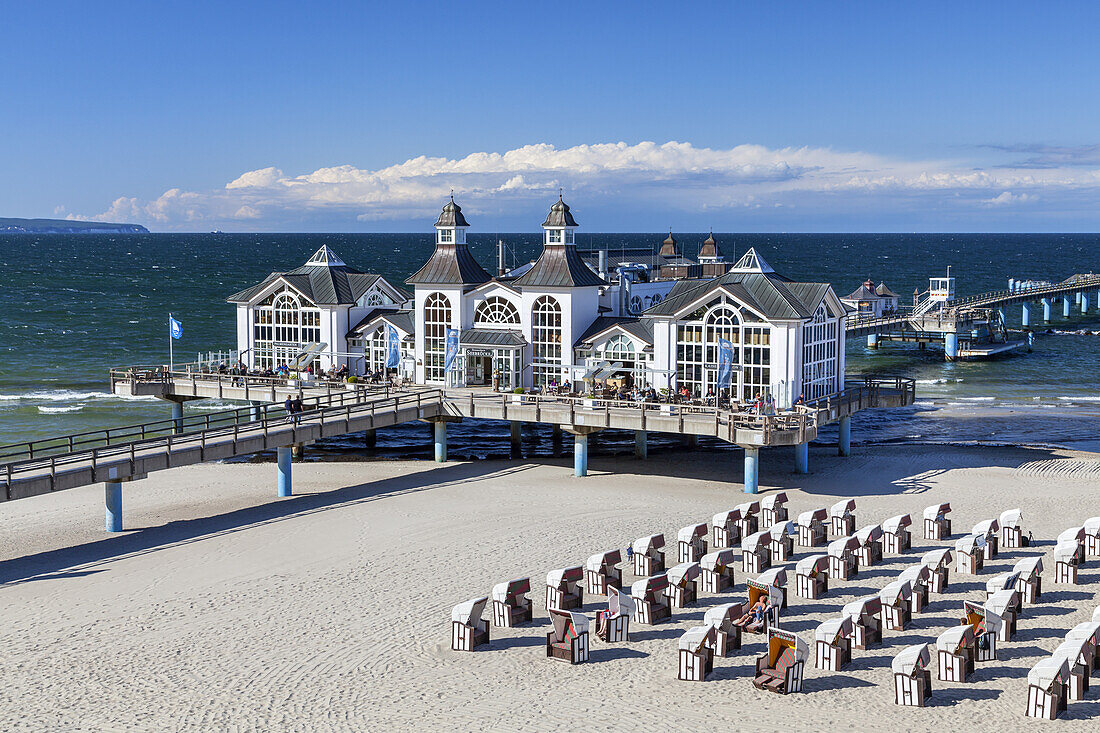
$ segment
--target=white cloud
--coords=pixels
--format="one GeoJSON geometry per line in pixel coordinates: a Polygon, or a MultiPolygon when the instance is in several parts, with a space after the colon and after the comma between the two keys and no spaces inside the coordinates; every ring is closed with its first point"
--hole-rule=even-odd
{"type": "Polygon", "coordinates": [[[981,200],[983,204],[994,207],[1005,206],[1023,203],[1032,202],[1036,200],[1036,196],[1027,193],[1015,194],[1009,191],[1005,191],[992,198],[981,200]]]}

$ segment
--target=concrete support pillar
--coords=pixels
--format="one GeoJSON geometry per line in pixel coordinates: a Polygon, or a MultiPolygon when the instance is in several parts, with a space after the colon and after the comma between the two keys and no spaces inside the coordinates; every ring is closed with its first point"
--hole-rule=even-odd
{"type": "Polygon", "coordinates": [[[576,477],[583,477],[587,476],[588,468],[588,434],[574,434],[574,472],[576,477]]]}
{"type": "Polygon", "coordinates": [[[878,334],[871,334],[866,337],[866,344],[868,348],[874,349],[878,347],[878,334]]]}
{"type": "Polygon", "coordinates": [[[522,439],[521,432],[521,423],[518,421],[510,421],[510,441],[513,448],[520,447],[522,439]]]}
{"type": "Polygon", "coordinates": [[[1089,295],[1086,293],[1081,293],[1081,314],[1087,314],[1089,309],[1089,295]]]}
{"type": "Polygon", "coordinates": [[[809,465],[808,442],[799,443],[794,446],[795,458],[795,472],[799,474],[809,474],[809,465]]]}
{"type": "Polygon", "coordinates": [[[252,402],[250,405],[250,421],[256,422],[262,420],[264,416],[262,405],[264,403],[252,402]]]}
{"type": "Polygon", "coordinates": [[[1022,327],[1027,328],[1030,326],[1031,314],[1031,303],[1027,302],[1022,303],[1021,322],[1022,327]]]}
{"type": "Polygon", "coordinates": [[[699,442],[698,435],[690,434],[681,434],[681,445],[691,448],[697,448],[699,442]]]}
{"type": "Polygon", "coordinates": [[[119,532],[123,531],[122,515],[122,482],[105,482],[105,504],[106,532],[119,532]]]}
{"type": "Polygon", "coordinates": [[[851,420],[850,416],[844,416],[839,419],[838,434],[838,455],[845,458],[851,454],[851,420]]]}
{"type": "Polygon", "coordinates": [[[553,424],[552,436],[554,440],[561,440],[563,431],[560,424],[553,424]]]}
{"type": "Polygon", "coordinates": [[[955,361],[958,353],[958,343],[957,334],[953,333],[945,333],[944,338],[944,343],[945,357],[947,361],[955,361]]]}
{"type": "Polygon", "coordinates": [[[1015,289],[1015,282],[1014,278],[1009,278],[1008,281],[1008,290],[1010,291],[1014,291],[1015,289]]]}
{"type": "Polygon", "coordinates": [[[758,494],[759,465],[759,448],[745,448],[744,467],[744,493],[751,494],[758,494]]]}
{"type": "Polygon", "coordinates": [[[634,450],[636,458],[643,459],[647,458],[647,432],[643,430],[635,430],[635,448],[634,450]]]}
{"type": "Polygon", "coordinates": [[[1044,323],[1051,323],[1051,317],[1052,303],[1050,298],[1044,298],[1041,300],[1043,308],[1043,319],[1044,323]]]}
{"type": "Polygon", "coordinates": [[[1069,318],[1071,314],[1071,306],[1070,299],[1068,295],[1063,297],[1063,318],[1069,318]]]}
{"type": "Polygon", "coordinates": [[[436,462],[442,463],[447,461],[447,425],[446,421],[442,420],[432,423],[433,429],[434,458],[436,462]]]}
{"type": "Polygon", "coordinates": [[[290,447],[277,447],[277,456],[278,488],[278,496],[283,497],[288,497],[292,495],[292,472],[291,451],[290,447]]]}
{"type": "Polygon", "coordinates": [[[172,419],[175,423],[174,428],[174,432],[177,434],[183,433],[183,403],[178,401],[171,401],[172,411],[172,419]]]}
{"type": "Polygon", "coordinates": [[[365,443],[367,447],[374,448],[376,445],[377,440],[376,429],[369,429],[365,431],[364,436],[365,443]]]}

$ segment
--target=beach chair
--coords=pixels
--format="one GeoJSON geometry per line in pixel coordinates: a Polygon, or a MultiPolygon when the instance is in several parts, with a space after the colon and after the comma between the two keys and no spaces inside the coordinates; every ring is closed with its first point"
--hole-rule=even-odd
{"type": "Polygon", "coordinates": [[[858,530],[855,535],[859,544],[856,554],[860,567],[870,567],[882,561],[882,544],[883,530],[879,524],[866,526],[858,530]]]}
{"type": "Polygon", "coordinates": [[[469,600],[454,607],[452,611],[452,650],[459,651],[472,651],[481,645],[490,643],[489,621],[482,618],[484,610],[489,600],[487,596],[469,600]]]}
{"type": "Polygon", "coordinates": [[[578,664],[589,660],[589,620],[583,613],[552,608],[548,610],[552,629],[547,635],[546,644],[546,654],[548,658],[563,660],[571,664],[578,664]]]}
{"type": "Polygon", "coordinates": [[[893,673],[895,690],[895,701],[896,705],[923,707],[927,705],[932,693],[931,676],[928,667],[930,663],[930,655],[927,643],[921,643],[906,647],[892,660],[891,667],[893,673]]]}
{"type": "Polygon", "coordinates": [[[697,601],[697,581],[701,573],[700,562],[684,562],[669,568],[666,573],[668,585],[665,591],[667,597],[672,608],[683,608],[697,601]]]}
{"type": "Polygon", "coordinates": [[[784,609],[788,607],[786,586],[788,581],[787,576],[787,570],[782,567],[773,567],[766,570],[757,577],[756,582],[770,588],[770,594],[779,598],[779,608],[784,609]]]}
{"type": "Polygon", "coordinates": [[[998,574],[986,582],[986,596],[987,600],[1000,591],[1010,591],[1013,593],[1011,610],[1014,615],[1014,618],[1019,616],[1022,611],[1022,603],[1020,594],[1018,590],[1019,582],[1019,573],[1014,571],[998,574]]]}
{"type": "Polygon", "coordinates": [[[770,628],[778,628],[781,609],[781,601],[773,586],[749,578],[746,582],[747,588],[747,601],[743,606],[743,616],[737,620],[736,624],[741,627],[743,633],[764,633],[770,628]],[[755,628],[751,628],[751,620],[745,622],[744,618],[760,599],[764,601],[767,605],[762,624],[755,628]]]}
{"type": "Polygon", "coordinates": [[[828,581],[829,559],[827,555],[817,554],[799,560],[796,564],[795,574],[796,584],[796,594],[800,597],[810,599],[817,599],[823,597],[828,591],[828,581]]]}
{"type": "Polygon", "coordinates": [[[953,557],[951,548],[939,548],[925,553],[922,557],[922,564],[929,569],[930,573],[929,591],[933,593],[945,593],[949,585],[949,572],[953,557]]]}
{"type": "Polygon", "coordinates": [[[760,505],[759,501],[750,501],[738,505],[734,508],[739,511],[739,530],[742,538],[752,534],[759,530],[759,521],[758,517],[760,510],[760,505]]]}
{"type": "Polygon", "coordinates": [[[531,591],[529,578],[521,578],[495,585],[492,590],[494,626],[503,627],[513,627],[532,620],[532,608],[530,599],[523,595],[531,591]]]}
{"type": "Polygon", "coordinates": [[[713,669],[714,651],[717,631],[712,625],[704,625],[691,628],[681,636],[678,643],[679,653],[679,664],[678,679],[688,681],[704,681],[713,669]]]}
{"type": "Polygon", "coordinates": [[[859,539],[852,535],[831,541],[827,548],[827,552],[829,563],[829,577],[835,580],[850,580],[858,575],[858,562],[855,554],[859,547],[859,539]]]}
{"type": "Polygon", "coordinates": [[[951,521],[946,515],[952,511],[949,503],[942,503],[926,507],[923,512],[924,524],[924,538],[928,540],[941,540],[948,539],[951,534],[951,521]]]}
{"type": "Polygon", "coordinates": [[[1068,631],[1065,637],[1068,640],[1086,640],[1090,642],[1093,654],[1091,662],[1091,666],[1093,670],[1100,669],[1100,608],[1093,616],[1093,620],[1084,622],[1078,624],[1068,631]]]}
{"type": "Polygon", "coordinates": [[[854,499],[845,499],[832,505],[829,510],[830,530],[832,536],[837,538],[849,536],[855,533],[855,513],[856,503],[854,499]]]}
{"type": "Polygon", "coordinates": [[[1022,511],[1018,509],[1011,509],[1002,512],[998,520],[1001,528],[1001,545],[1005,548],[1015,548],[1028,547],[1030,543],[1029,537],[1022,532],[1022,511]]]}
{"type": "Polygon", "coordinates": [[[963,607],[964,615],[959,622],[971,625],[974,639],[974,658],[976,662],[992,661],[997,659],[997,642],[1000,636],[1004,623],[1004,619],[987,606],[969,601],[963,601],[963,607]]]}
{"type": "Polygon", "coordinates": [[[721,548],[734,548],[739,547],[741,538],[740,524],[741,514],[738,508],[717,513],[712,518],[712,547],[716,549],[721,548]]]}
{"type": "Polygon", "coordinates": [[[824,523],[828,518],[828,511],[823,508],[799,513],[797,520],[798,543],[800,547],[810,548],[825,545],[827,538],[827,531],[824,523]]]}
{"type": "Polygon", "coordinates": [[[1034,604],[1040,601],[1042,593],[1041,585],[1043,565],[1041,557],[1028,557],[1017,560],[1012,571],[1018,575],[1017,588],[1020,593],[1022,603],[1034,604]]]}
{"type": "Polygon", "coordinates": [[[728,589],[732,589],[735,583],[734,569],[735,555],[732,549],[726,548],[711,552],[703,556],[700,561],[701,572],[700,581],[703,591],[712,594],[718,594],[728,589]]]}
{"type": "Polygon", "coordinates": [[[714,645],[714,654],[718,657],[728,657],[741,648],[741,627],[735,623],[745,612],[743,603],[727,603],[708,609],[704,615],[704,623],[715,628],[716,634],[714,645]]]}
{"type": "Polygon", "coordinates": [[[1100,516],[1087,519],[1083,526],[1085,533],[1086,556],[1100,556],[1100,516]]]}
{"type": "Polygon", "coordinates": [[[677,555],[679,563],[690,562],[697,562],[706,552],[706,538],[708,531],[706,522],[687,526],[680,529],[677,534],[677,555]]]}
{"type": "Polygon", "coordinates": [[[795,522],[783,520],[767,528],[772,539],[769,546],[772,563],[788,561],[793,554],[794,548],[794,536],[796,532],[795,522]]]}
{"type": "Polygon", "coordinates": [[[1028,688],[1028,698],[1025,716],[1053,720],[1067,709],[1067,690],[1070,674],[1069,666],[1065,658],[1051,657],[1040,659],[1027,674],[1028,688]]]}
{"type": "Polygon", "coordinates": [[[898,579],[909,582],[912,590],[912,595],[910,603],[910,609],[913,614],[921,613],[928,603],[931,572],[924,564],[916,564],[908,567],[899,574],[898,579]]]}
{"type": "Polygon", "coordinates": [[[636,623],[652,625],[671,618],[671,610],[665,591],[669,585],[667,575],[662,573],[657,575],[635,581],[631,587],[631,596],[635,605],[633,620],[636,623]]]}
{"type": "Polygon", "coordinates": [[[1078,569],[1082,545],[1073,539],[1059,541],[1056,545],[1053,552],[1054,568],[1054,583],[1078,584],[1078,569]]]}
{"type": "Polygon", "coordinates": [[[998,519],[990,519],[977,523],[972,529],[971,534],[984,537],[985,541],[984,552],[984,560],[988,561],[996,558],[999,550],[999,531],[1000,527],[998,519]]]}
{"type": "Polygon", "coordinates": [[[609,588],[622,588],[622,571],[618,566],[622,561],[621,550],[613,550],[592,555],[587,559],[585,569],[585,582],[588,592],[593,595],[609,596],[609,588]]]}
{"type": "Polygon", "coordinates": [[[771,555],[770,551],[771,537],[768,529],[745,536],[741,542],[743,571],[747,573],[758,574],[771,566],[771,555]]]}
{"type": "Polygon", "coordinates": [[[984,566],[984,550],[986,542],[984,534],[971,534],[958,539],[955,544],[956,560],[956,572],[976,575],[980,573],[984,566]]]}
{"type": "Polygon", "coordinates": [[[852,645],[853,624],[851,618],[846,616],[835,618],[827,620],[819,625],[814,631],[815,643],[815,668],[830,671],[842,671],[845,666],[851,662],[852,658],[851,643],[852,645]]]}
{"type": "Polygon", "coordinates": [[[578,565],[551,571],[547,574],[546,585],[546,608],[564,610],[581,607],[583,603],[583,590],[580,584],[584,574],[583,568],[578,565]]]}
{"type": "Polygon", "coordinates": [[[625,642],[629,641],[629,623],[636,610],[636,604],[632,597],[622,590],[613,586],[609,586],[608,603],[607,610],[597,617],[597,636],[606,643],[625,642]]]}
{"type": "Polygon", "coordinates": [[[665,553],[661,550],[665,545],[664,534],[655,534],[636,539],[632,545],[633,561],[633,571],[636,576],[647,577],[663,572],[665,568],[665,553]]]}
{"type": "Polygon", "coordinates": [[[884,553],[901,554],[911,549],[911,534],[908,528],[912,523],[911,515],[905,514],[889,518],[882,523],[884,553]]]}
{"type": "Polygon", "coordinates": [[[755,687],[780,694],[802,691],[805,662],[808,656],[808,646],[801,638],[791,633],[776,628],[768,631],[768,651],[756,660],[756,675],[753,681],[755,687]]]}
{"type": "Polygon", "coordinates": [[[1086,559],[1085,548],[1086,534],[1084,526],[1072,527],[1065,530],[1059,534],[1056,541],[1059,543],[1072,541],[1077,543],[1079,547],[1077,554],[1078,558],[1078,564],[1083,565],[1086,559]]]}
{"type": "Polygon", "coordinates": [[[1005,642],[1011,641],[1017,630],[1019,595],[1018,591],[1013,588],[996,591],[988,597],[984,605],[987,617],[991,615],[998,616],[1003,620],[997,635],[998,641],[1005,642]]]}
{"type": "Polygon", "coordinates": [[[967,624],[950,628],[940,634],[936,641],[938,664],[938,670],[937,679],[941,681],[966,683],[968,676],[974,672],[975,666],[975,640],[972,626],[967,624]]]}
{"type": "Polygon", "coordinates": [[[852,639],[852,645],[854,649],[865,650],[871,647],[882,643],[881,603],[878,595],[861,598],[844,605],[842,609],[842,615],[851,618],[853,624],[852,639]]]}
{"type": "Polygon", "coordinates": [[[1065,660],[1069,669],[1069,676],[1067,682],[1067,701],[1082,701],[1089,688],[1093,654],[1091,640],[1079,638],[1066,640],[1055,649],[1051,656],[1065,660]]]}
{"type": "Polygon", "coordinates": [[[783,490],[766,496],[760,500],[760,523],[764,526],[771,526],[779,522],[788,520],[788,511],[785,505],[788,500],[787,496],[783,490]]]}
{"type": "Polygon", "coordinates": [[[880,590],[879,595],[882,622],[884,630],[902,631],[911,620],[912,616],[911,606],[912,588],[908,581],[896,580],[889,583],[880,590]]]}

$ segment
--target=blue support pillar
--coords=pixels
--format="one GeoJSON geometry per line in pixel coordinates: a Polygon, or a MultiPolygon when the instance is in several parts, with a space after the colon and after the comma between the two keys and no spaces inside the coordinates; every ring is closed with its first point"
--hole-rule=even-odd
{"type": "Polygon", "coordinates": [[[292,474],[291,447],[277,447],[278,494],[279,497],[288,497],[292,495],[292,474]]]}
{"type": "Polygon", "coordinates": [[[640,459],[647,459],[647,432],[643,430],[635,430],[635,456],[640,459]]]}
{"type": "Polygon", "coordinates": [[[441,420],[432,423],[433,427],[434,458],[436,462],[442,463],[447,461],[447,425],[446,421],[441,420]]]}
{"type": "Polygon", "coordinates": [[[1050,323],[1051,319],[1052,302],[1050,298],[1044,298],[1041,300],[1043,308],[1043,319],[1044,323],[1050,323]]]}
{"type": "Polygon", "coordinates": [[[874,349],[878,347],[878,334],[869,334],[866,338],[866,344],[868,348],[874,349]]]}
{"type": "Polygon", "coordinates": [[[850,416],[843,416],[839,419],[838,434],[838,455],[845,458],[851,454],[851,420],[850,416]]]}
{"type": "Polygon", "coordinates": [[[794,445],[795,457],[795,471],[799,474],[809,474],[809,465],[808,442],[803,442],[794,445]]]}
{"type": "Polygon", "coordinates": [[[744,493],[751,494],[758,494],[759,464],[759,448],[745,448],[744,467],[744,493]]]}
{"type": "Polygon", "coordinates": [[[177,434],[183,433],[183,402],[172,401],[172,419],[174,422],[174,432],[177,434]]]}
{"type": "Polygon", "coordinates": [[[105,482],[106,532],[119,532],[123,531],[122,515],[122,486],[121,482],[105,482]]]}
{"type": "Polygon", "coordinates": [[[1027,302],[1022,303],[1021,320],[1021,324],[1023,328],[1028,328],[1030,325],[1031,307],[1031,303],[1027,302]]]}
{"type": "Polygon", "coordinates": [[[944,338],[944,343],[945,357],[947,361],[955,361],[958,353],[958,339],[956,333],[945,333],[944,338]]]}
{"type": "Polygon", "coordinates": [[[1071,306],[1070,299],[1068,295],[1063,297],[1063,318],[1069,318],[1071,314],[1071,306]]]}
{"type": "Polygon", "coordinates": [[[583,477],[587,476],[588,468],[588,435],[576,434],[574,437],[574,472],[576,477],[583,477]]]}
{"type": "Polygon", "coordinates": [[[1089,295],[1086,293],[1081,293],[1081,314],[1087,314],[1089,309],[1089,295]]]}

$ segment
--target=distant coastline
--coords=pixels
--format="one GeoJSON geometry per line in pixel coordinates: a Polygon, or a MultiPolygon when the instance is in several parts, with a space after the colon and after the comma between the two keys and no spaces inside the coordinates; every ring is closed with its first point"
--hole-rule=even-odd
{"type": "Polygon", "coordinates": [[[54,219],[40,219],[6,218],[0,217],[0,233],[51,233],[72,234],[101,233],[149,233],[148,229],[141,225],[134,224],[54,219]]]}

